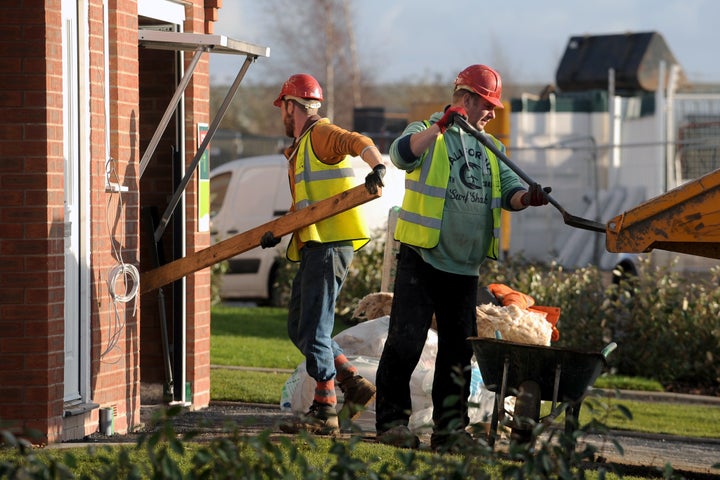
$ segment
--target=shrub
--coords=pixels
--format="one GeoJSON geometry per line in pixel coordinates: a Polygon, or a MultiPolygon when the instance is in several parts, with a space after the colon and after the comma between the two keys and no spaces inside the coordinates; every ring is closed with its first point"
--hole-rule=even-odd
{"type": "Polygon", "coordinates": [[[221,303],[220,291],[223,275],[228,271],[229,265],[228,261],[227,260],[219,262],[211,266],[211,304],[214,305],[221,303]]]}
{"type": "Polygon", "coordinates": [[[533,297],[536,305],[553,306],[561,308],[561,315],[557,326],[561,333],[556,346],[563,347],[570,347],[581,350],[597,351],[610,341],[602,313],[601,306],[605,294],[602,284],[600,272],[593,266],[570,271],[555,263],[547,265],[531,263],[520,257],[498,262],[486,262],[481,269],[480,285],[487,285],[491,283],[503,283],[514,289],[525,293],[533,297]]]}
{"type": "MultiPolygon", "coordinates": [[[[717,357],[720,349],[720,269],[712,270],[709,275],[692,276],[676,272],[668,267],[651,267],[648,258],[641,264],[637,276],[614,272],[615,283],[606,281],[607,274],[592,266],[569,270],[557,264],[532,263],[519,256],[497,261],[486,261],[481,268],[479,284],[502,283],[533,297],[537,305],[556,306],[562,310],[559,322],[560,338],[554,345],[559,347],[598,352],[611,341],[618,343],[618,349],[608,358],[611,368],[619,375],[647,377],[659,381],[667,388],[692,386],[709,392],[716,391],[720,385],[720,362],[717,357]]],[[[380,291],[383,267],[384,240],[380,237],[355,254],[349,275],[338,299],[336,310],[338,320],[350,323],[353,310],[359,300],[367,294],[380,291]]],[[[277,285],[289,299],[290,283],[298,266],[284,261],[277,285]]]]}
{"type": "MultiPolygon", "coordinates": [[[[336,319],[350,324],[353,311],[358,301],[369,293],[380,291],[382,275],[383,255],[384,242],[380,241],[371,241],[370,243],[355,253],[345,282],[336,303],[336,319]]],[[[280,301],[280,305],[287,306],[292,288],[292,282],[298,269],[299,263],[289,261],[284,257],[278,259],[279,264],[275,283],[273,284],[274,293],[280,301]]]]}
{"type": "Polygon", "coordinates": [[[616,285],[611,286],[603,307],[606,318],[611,319],[612,334],[622,353],[615,360],[618,371],[628,375],[651,375],[663,384],[682,384],[705,388],[716,388],[720,383],[720,363],[717,358],[720,347],[720,291],[717,287],[719,282],[720,270],[712,270],[709,277],[698,277],[684,276],[668,267],[652,267],[645,261],[638,276],[626,278],[616,285]]]}
{"type": "MultiPolygon", "coordinates": [[[[98,449],[91,446],[84,455],[80,449],[74,449],[61,456],[59,450],[37,450],[18,440],[9,432],[0,429],[0,440],[9,448],[0,450],[0,478],[70,479],[75,478],[115,479],[124,478],[180,479],[185,478],[216,479],[234,478],[263,479],[276,478],[337,479],[374,478],[379,480],[453,478],[547,478],[586,479],[587,475],[585,459],[594,459],[595,450],[586,448],[576,453],[576,446],[586,433],[606,433],[605,425],[595,420],[569,434],[560,434],[560,447],[536,436],[544,430],[542,422],[535,427],[531,443],[510,445],[510,462],[502,453],[494,451],[482,441],[462,444],[455,454],[441,454],[373,445],[362,441],[362,436],[353,435],[348,439],[321,439],[305,433],[295,437],[276,437],[268,430],[252,436],[239,433],[238,425],[228,422],[213,438],[197,441],[200,431],[190,431],[182,434],[175,430],[174,419],[183,412],[180,406],[174,406],[156,412],[148,430],[139,436],[134,447],[121,446],[98,449]]],[[[598,476],[603,479],[606,473],[618,471],[612,462],[597,465],[598,476]]]]}

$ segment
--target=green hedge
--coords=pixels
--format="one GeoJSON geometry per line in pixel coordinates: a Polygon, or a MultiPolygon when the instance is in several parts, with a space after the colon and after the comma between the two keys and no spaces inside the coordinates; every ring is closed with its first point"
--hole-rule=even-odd
{"type": "MultiPolygon", "coordinates": [[[[616,375],[639,376],[656,380],[666,386],[681,385],[713,390],[720,386],[720,276],[720,270],[714,270],[705,275],[684,275],[667,268],[652,267],[647,261],[640,264],[638,276],[631,276],[615,271],[616,281],[611,281],[611,275],[592,266],[571,270],[554,263],[546,264],[531,263],[520,257],[501,261],[487,261],[481,269],[480,284],[501,283],[532,296],[538,305],[554,306],[562,308],[559,324],[560,340],[553,345],[587,351],[599,351],[610,342],[615,341],[619,347],[608,358],[611,369],[616,375]]],[[[380,291],[384,245],[381,239],[372,243],[355,254],[351,270],[337,304],[338,321],[353,322],[352,313],[357,302],[367,294],[380,291]]],[[[296,265],[285,263],[277,287],[287,296],[296,265]]]]}
{"type": "Polygon", "coordinates": [[[647,260],[641,264],[637,276],[624,275],[618,271],[613,272],[616,281],[610,281],[595,267],[567,270],[556,264],[545,265],[531,264],[520,261],[486,263],[481,280],[488,283],[504,283],[535,298],[536,304],[560,307],[562,312],[558,324],[560,338],[556,346],[597,352],[610,341],[618,343],[618,349],[608,358],[611,369],[618,375],[637,376],[655,379],[665,385],[682,385],[714,390],[720,385],[720,293],[719,284],[720,270],[713,270],[706,275],[684,275],[667,268],[652,267],[647,260]]]}

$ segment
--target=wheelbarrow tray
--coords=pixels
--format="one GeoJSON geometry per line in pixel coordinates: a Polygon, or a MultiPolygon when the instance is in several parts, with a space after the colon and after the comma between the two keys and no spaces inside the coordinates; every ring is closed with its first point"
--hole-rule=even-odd
{"type": "Polygon", "coordinates": [[[541,399],[565,402],[576,402],[581,401],[588,389],[600,375],[607,364],[604,356],[600,353],[592,353],[556,347],[525,344],[489,338],[472,337],[468,338],[471,343],[485,387],[490,391],[498,393],[505,379],[506,395],[514,395],[513,391],[523,382],[529,380],[535,381],[540,387],[541,399]]]}

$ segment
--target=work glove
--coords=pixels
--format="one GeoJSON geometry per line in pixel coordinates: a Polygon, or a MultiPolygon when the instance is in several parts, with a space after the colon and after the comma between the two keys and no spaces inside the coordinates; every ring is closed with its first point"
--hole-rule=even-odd
{"type": "Polygon", "coordinates": [[[529,190],[522,195],[521,199],[521,203],[525,206],[542,206],[548,204],[548,199],[547,195],[552,191],[551,187],[542,188],[540,184],[534,183],[529,186],[529,190]]]}
{"type": "Polygon", "coordinates": [[[456,115],[462,116],[463,118],[467,119],[467,112],[463,107],[459,106],[449,106],[445,111],[445,112],[442,118],[435,123],[440,128],[440,132],[444,133],[449,126],[453,124],[456,115]]]}
{"type": "Polygon", "coordinates": [[[266,231],[261,238],[260,245],[263,249],[276,247],[275,246],[280,243],[281,239],[275,236],[271,231],[266,231]]]}
{"type": "Polygon", "coordinates": [[[378,188],[385,186],[382,180],[386,172],[386,168],[383,164],[379,164],[374,167],[372,172],[367,175],[365,179],[365,186],[368,192],[372,194],[376,194],[378,192],[378,188]]]}

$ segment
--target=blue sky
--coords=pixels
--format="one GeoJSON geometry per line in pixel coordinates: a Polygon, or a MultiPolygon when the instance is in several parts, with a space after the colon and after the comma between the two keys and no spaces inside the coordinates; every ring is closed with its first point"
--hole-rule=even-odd
{"type": "MultiPolygon", "coordinates": [[[[546,2],[515,0],[496,2],[465,0],[447,0],[432,2],[421,0],[355,0],[352,7],[356,15],[355,31],[361,65],[374,66],[378,81],[396,81],[415,78],[419,75],[440,75],[444,78],[452,78],[468,64],[486,63],[494,66],[518,83],[554,83],[556,70],[570,36],[588,34],[592,35],[655,31],[661,34],[691,82],[720,83],[720,62],[716,53],[720,45],[720,0],[557,0],[546,2]]],[[[246,79],[256,81],[262,78],[265,63],[279,61],[280,53],[266,32],[273,25],[261,6],[264,0],[224,0],[214,32],[235,39],[270,47],[271,57],[259,59],[249,70],[246,79]]],[[[210,59],[212,80],[233,79],[242,61],[238,57],[213,54],[210,59]]]]}

